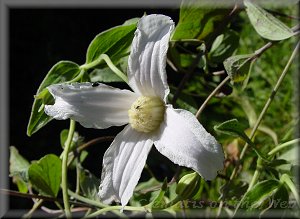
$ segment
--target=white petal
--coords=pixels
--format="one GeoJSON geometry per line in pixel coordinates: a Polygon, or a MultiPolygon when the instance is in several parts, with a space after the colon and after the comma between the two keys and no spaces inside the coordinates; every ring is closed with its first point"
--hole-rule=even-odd
{"type": "Polygon", "coordinates": [[[101,180],[101,184],[99,188],[99,195],[101,200],[105,203],[109,203],[113,200],[120,202],[124,206],[127,204],[133,193],[134,189],[137,184],[146,161],[149,152],[152,146],[153,142],[149,139],[147,134],[136,131],[132,129],[130,125],[127,125],[122,132],[118,134],[113,142],[104,155],[103,162],[103,166],[101,180]]]}
{"type": "Polygon", "coordinates": [[[170,35],[174,28],[174,24],[170,17],[162,15],[149,15],[141,18],[138,25],[132,44],[131,51],[128,62],[128,70],[129,84],[134,91],[145,96],[158,96],[165,100],[165,99],[169,92],[169,88],[167,83],[166,66],[166,57],[170,35]]]}
{"type": "Polygon", "coordinates": [[[73,84],[58,84],[49,86],[48,89],[55,99],[55,105],[45,105],[45,113],[57,119],[66,119],[70,118],[77,121],[85,127],[90,128],[106,128],[112,126],[120,126],[128,123],[128,111],[138,96],[134,93],[128,90],[121,90],[103,84],[93,87],[91,83],[77,83],[73,84]]]}
{"type": "Polygon", "coordinates": [[[168,104],[165,115],[165,119],[160,128],[160,132],[154,139],[154,143],[158,151],[170,159],[170,160],[179,165],[191,168],[200,174],[204,178],[207,180],[211,180],[215,178],[219,170],[223,169],[224,154],[221,147],[212,135],[209,134],[198,121],[193,114],[185,110],[175,110],[170,106],[168,104]]]}

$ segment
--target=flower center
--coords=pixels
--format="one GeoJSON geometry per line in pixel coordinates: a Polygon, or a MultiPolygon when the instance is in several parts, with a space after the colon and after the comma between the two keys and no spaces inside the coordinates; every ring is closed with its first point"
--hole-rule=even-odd
{"type": "Polygon", "coordinates": [[[159,127],[164,118],[165,109],[165,105],[161,98],[153,96],[141,96],[133,103],[131,107],[128,111],[129,119],[129,123],[131,124],[132,128],[140,132],[144,132],[147,133],[153,131],[159,127]]]}

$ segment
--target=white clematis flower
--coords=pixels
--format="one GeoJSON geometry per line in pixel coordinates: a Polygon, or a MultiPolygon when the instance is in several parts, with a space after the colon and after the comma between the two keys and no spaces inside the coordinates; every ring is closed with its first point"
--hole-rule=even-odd
{"type": "Polygon", "coordinates": [[[190,168],[194,170],[207,180],[215,179],[218,170],[222,170],[224,157],[222,148],[213,137],[206,131],[193,114],[185,110],[175,109],[166,101],[169,90],[166,73],[166,57],[170,35],[174,27],[174,23],[169,17],[161,15],[148,15],[140,19],[132,44],[128,65],[128,73],[129,85],[134,92],[115,88],[102,84],[95,86],[91,83],[61,84],[48,86],[48,89],[55,99],[55,104],[45,106],[45,112],[56,119],[65,119],[70,118],[78,122],[85,127],[100,129],[128,124],[116,137],[104,155],[103,166],[99,196],[103,202],[109,203],[113,200],[121,202],[123,207],[127,204],[137,184],[153,143],[157,150],[176,164],[190,168]]]}

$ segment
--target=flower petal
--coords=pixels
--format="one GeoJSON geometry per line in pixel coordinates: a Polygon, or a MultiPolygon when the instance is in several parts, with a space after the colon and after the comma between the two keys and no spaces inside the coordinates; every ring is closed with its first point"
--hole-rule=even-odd
{"type": "Polygon", "coordinates": [[[149,139],[148,135],[144,133],[138,132],[132,129],[130,125],[127,125],[122,132],[118,134],[113,142],[104,155],[103,162],[103,166],[101,180],[101,184],[99,188],[99,195],[101,200],[105,203],[109,203],[114,200],[119,202],[120,200],[123,207],[128,203],[128,202],[132,195],[135,187],[137,184],[146,161],[149,152],[152,146],[153,142],[149,139]]]}
{"type": "Polygon", "coordinates": [[[170,35],[174,28],[174,24],[170,17],[162,15],[149,15],[141,18],[138,25],[132,44],[131,51],[128,62],[128,72],[129,84],[134,91],[145,96],[158,96],[165,100],[169,92],[169,88],[167,83],[166,66],[166,57],[170,35]]]}
{"type": "Polygon", "coordinates": [[[128,110],[130,109],[131,105],[137,98],[136,94],[128,90],[121,90],[102,84],[96,84],[96,86],[91,83],[76,83],[74,84],[58,84],[49,86],[48,89],[55,99],[55,105],[45,105],[45,113],[50,116],[54,117],[56,119],[66,119],[70,118],[77,121],[85,127],[90,128],[107,128],[111,126],[118,126],[126,124],[129,120],[128,115],[128,110]]]}
{"type": "Polygon", "coordinates": [[[168,104],[165,115],[165,119],[160,128],[160,133],[154,137],[154,143],[158,151],[170,159],[170,160],[179,165],[191,168],[200,174],[204,178],[207,180],[211,180],[215,178],[219,170],[223,169],[224,154],[221,147],[212,135],[209,134],[198,121],[193,114],[185,110],[175,110],[168,104]]]}

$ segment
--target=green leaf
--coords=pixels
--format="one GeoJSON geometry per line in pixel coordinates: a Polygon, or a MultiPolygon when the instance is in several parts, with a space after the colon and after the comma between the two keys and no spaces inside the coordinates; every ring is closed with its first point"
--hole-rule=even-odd
{"type": "Polygon", "coordinates": [[[276,167],[282,165],[288,164],[290,163],[286,160],[282,159],[276,159],[272,160],[270,163],[266,164],[271,167],[276,167]]]}
{"type": "Polygon", "coordinates": [[[150,188],[151,187],[155,187],[161,185],[161,182],[157,181],[156,179],[152,177],[152,179],[151,177],[148,181],[139,183],[135,188],[135,192],[143,192],[143,190],[146,190],[150,188]]]}
{"type": "Polygon", "coordinates": [[[244,3],[246,7],[246,11],[252,25],[258,34],[262,37],[271,40],[278,41],[276,40],[281,40],[289,38],[294,35],[294,32],[287,26],[279,20],[259,6],[255,4],[248,0],[245,0],[244,3]]]}
{"type": "Polygon", "coordinates": [[[124,25],[114,27],[101,33],[96,36],[90,44],[87,51],[86,60],[86,64],[90,63],[98,59],[101,54],[105,54],[109,56],[113,63],[126,55],[133,39],[136,28],[136,20],[130,20],[132,21],[122,24],[124,25]]]}
{"type": "Polygon", "coordinates": [[[17,149],[13,146],[11,146],[10,149],[10,157],[9,161],[10,163],[9,167],[10,175],[11,177],[15,176],[19,176],[23,181],[27,182],[28,180],[28,174],[27,172],[30,165],[30,164],[24,157],[20,155],[17,149]]]}
{"type": "MultiPolygon", "coordinates": [[[[75,169],[77,165],[80,165],[77,163],[81,163],[80,164],[87,158],[88,154],[89,153],[85,150],[84,150],[80,152],[79,159],[77,158],[76,160],[76,158],[69,164],[68,168],[71,169],[75,169]]],[[[70,160],[74,157],[74,153],[72,153],[71,156],[70,155],[68,159],[70,159],[70,160]]]]}
{"type": "Polygon", "coordinates": [[[251,190],[246,193],[244,198],[241,204],[241,208],[253,209],[258,208],[259,208],[264,201],[268,198],[269,198],[276,192],[280,185],[280,182],[277,180],[266,180],[256,184],[251,190]]]}
{"type": "Polygon", "coordinates": [[[28,189],[26,181],[27,183],[28,181],[28,169],[30,165],[30,164],[24,157],[20,155],[17,149],[13,146],[11,146],[10,149],[10,160],[9,158],[10,166],[9,164],[10,177],[12,177],[12,181],[17,185],[19,191],[23,193],[27,193],[28,189]]]}
{"type": "MultiPolygon", "coordinates": [[[[178,99],[177,98],[176,104],[181,108],[189,111],[194,114],[196,114],[197,110],[196,105],[197,107],[197,105],[193,97],[190,96],[182,93],[178,99]]],[[[168,96],[168,98],[169,102],[171,102],[174,96],[173,91],[173,89],[171,89],[172,94],[171,92],[168,96]]],[[[174,91],[175,93],[175,90],[174,91]]]]}
{"type": "Polygon", "coordinates": [[[289,206],[286,206],[290,203],[288,203],[289,199],[289,195],[288,191],[285,186],[284,184],[281,184],[275,194],[274,194],[272,207],[276,209],[285,209],[289,206]]]}
{"type": "Polygon", "coordinates": [[[213,43],[210,51],[208,54],[208,56],[211,62],[216,63],[221,63],[228,57],[232,55],[239,45],[239,35],[238,33],[230,29],[225,32],[217,37],[213,43]]]}
{"type": "Polygon", "coordinates": [[[223,62],[224,66],[225,69],[230,78],[233,83],[240,83],[245,81],[247,82],[250,75],[250,73],[253,61],[252,61],[251,57],[253,57],[253,54],[247,54],[245,55],[240,55],[232,56],[228,58],[223,62]]]}
{"type": "Polygon", "coordinates": [[[189,40],[171,41],[170,44],[170,48],[168,53],[168,57],[176,67],[179,71],[185,71],[182,69],[186,69],[193,65],[201,69],[205,67],[206,65],[205,51],[206,49],[204,42],[199,40],[193,39],[187,39],[189,40]],[[199,60],[198,57],[200,55],[202,56],[199,60]],[[198,59],[196,63],[195,64],[196,59],[198,59]]]}
{"type": "Polygon", "coordinates": [[[92,82],[103,82],[107,83],[116,82],[124,82],[123,79],[116,75],[109,67],[104,67],[106,68],[99,69],[95,69],[90,73],[90,77],[92,82]]]}
{"type": "Polygon", "coordinates": [[[289,175],[285,174],[283,174],[280,179],[281,182],[286,184],[291,191],[294,196],[294,198],[295,198],[298,205],[300,208],[300,202],[299,191],[298,191],[296,186],[292,180],[291,179],[289,175]]]}
{"type": "Polygon", "coordinates": [[[76,63],[68,61],[60,61],[52,67],[40,85],[37,91],[32,108],[30,117],[29,122],[27,128],[27,135],[30,136],[36,132],[53,119],[44,113],[43,107],[44,105],[53,103],[53,99],[51,95],[47,89],[46,89],[49,85],[54,84],[66,82],[71,80],[75,78],[80,72],[79,66],[76,63]]]}
{"type": "Polygon", "coordinates": [[[228,9],[221,8],[213,7],[208,7],[200,1],[194,0],[183,0],[180,10],[179,21],[176,27],[173,35],[171,40],[190,39],[203,39],[209,36],[216,28],[222,21],[224,17],[228,12],[228,9]]]}
{"type": "Polygon", "coordinates": [[[247,191],[248,185],[246,182],[243,182],[236,179],[234,179],[223,185],[220,190],[221,190],[222,197],[220,198],[224,198],[227,200],[231,200],[235,199],[237,200],[241,199],[241,198],[245,193],[247,191]]]}
{"type": "Polygon", "coordinates": [[[28,186],[27,184],[21,177],[17,176],[13,176],[13,183],[15,183],[17,185],[19,192],[23,193],[27,193],[28,191],[28,186]]]}
{"type": "Polygon", "coordinates": [[[167,179],[165,179],[158,194],[152,201],[149,205],[150,208],[153,209],[163,209],[166,204],[164,198],[166,192],[168,187],[167,179]]]}
{"type": "Polygon", "coordinates": [[[161,185],[161,182],[158,181],[154,178],[150,178],[148,181],[139,183],[136,187],[134,191],[134,193],[131,199],[130,200],[130,205],[135,206],[141,206],[149,204],[151,200],[152,200],[156,197],[159,192],[159,191],[156,190],[159,189],[161,185]]]}
{"type": "Polygon", "coordinates": [[[99,201],[98,192],[99,187],[100,183],[100,180],[87,170],[86,169],[82,169],[80,172],[80,187],[83,193],[84,197],[86,197],[93,200],[99,201]]]}
{"type": "Polygon", "coordinates": [[[242,137],[243,139],[246,134],[245,135],[244,131],[246,128],[246,126],[239,123],[237,119],[233,119],[224,122],[218,125],[215,125],[214,128],[216,131],[229,135],[237,137],[242,137]]]}
{"type": "Polygon", "coordinates": [[[35,163],[31,164],[28,171],[29,179],[32,185],[40,194],[53,197],[56,197],[60,188],[61,180],[61,167],[62,163],[61,161],[56,155],[52,154],[48,154],[35,163]]]}
{"type": "MultiPolygon", "coordinates": [[[[73,135],[72,142],[71,141],[70,151],[74,150],[76,147],[83,143],[83,137],[80,136],[78,132],[75,131],[73,135]]],[[[60,143],[62,148],[64,148],[66,140],[67,140],[69,131],[68,129],[65,129],[61,131],[60,136],[60,143]]]]}
{"type": "Polygon", "coordinates": [[[229,135],[242,138],[244,141],[248,143],[258,156],[262,159],[267,162],[271,162],[257,149],[256,148],[254,144],[245,133],[244,131],[246,127],[239,123],[237,119],[233,119],[224,122],[219,125],[215,125],[214,128],[216,131],[229,135]]]}

